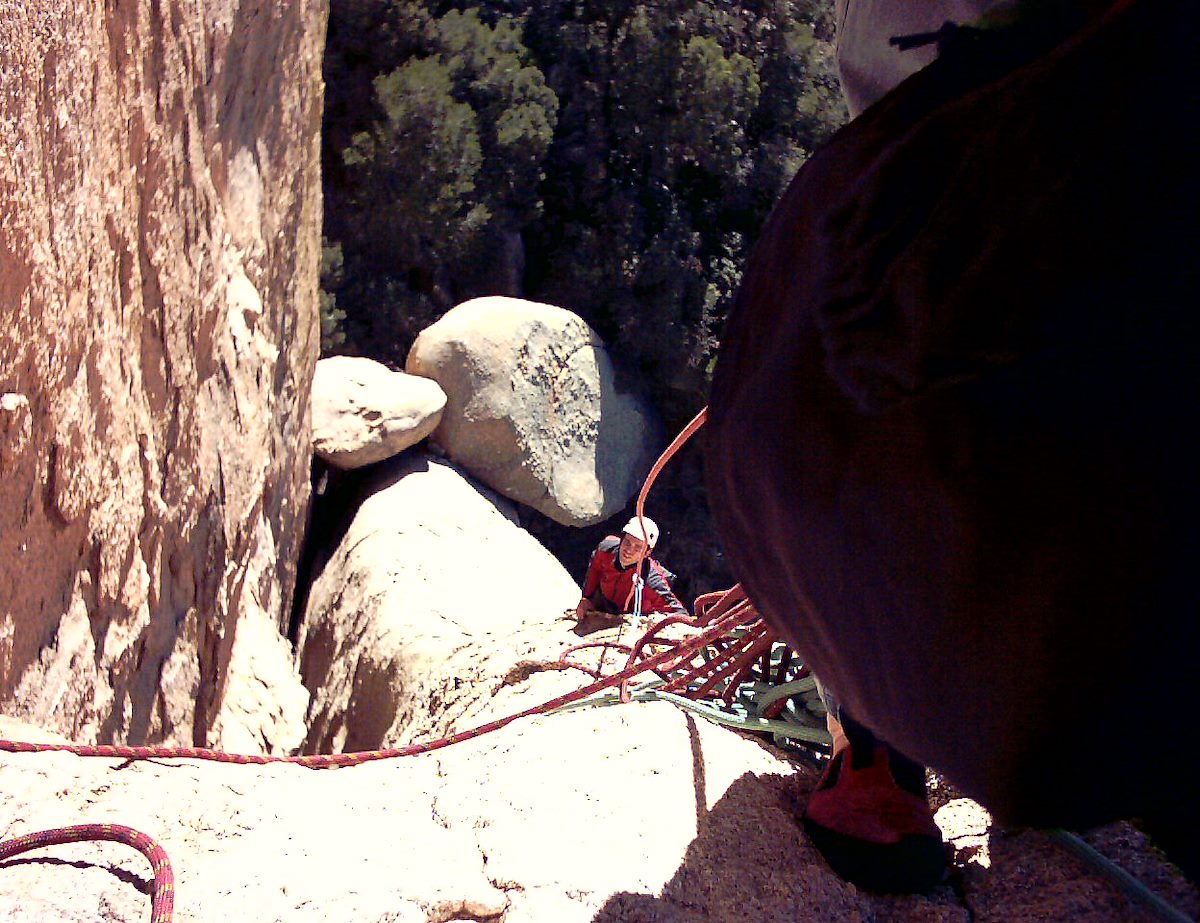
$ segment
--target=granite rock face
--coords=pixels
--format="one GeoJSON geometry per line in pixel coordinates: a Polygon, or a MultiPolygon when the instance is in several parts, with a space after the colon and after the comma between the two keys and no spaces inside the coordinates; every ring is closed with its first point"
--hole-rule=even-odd
{"type": "MultiPolygon", "coordinates": [[[[321,0],[184,3],[172,0],[93,4],[0,0],[0,417],[0,707],[81,741],[156,741],[220,746],[219,726],[240,727],[231,663],[240,623],[286,625],[307,504],[310,451],[309,389],[318,347],[317,300],[320,222],[319,141],[326,4],[321,0]]],[[[266,694],[292,720],[303,716],[303,692],[285,644],[261,651],[259,669],[285,687],[266,694]]],[[[261,739],[295,736],[255,728],[261,739]]]]}

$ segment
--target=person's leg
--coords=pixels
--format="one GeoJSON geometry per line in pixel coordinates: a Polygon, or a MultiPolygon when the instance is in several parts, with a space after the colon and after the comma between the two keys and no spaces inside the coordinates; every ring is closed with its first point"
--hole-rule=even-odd
{"type": "Polygon", "coordinates": [[[827,720],[834,739],[832,756],[804,811],[803,824],[810,839],[838,875],[866,890],[907,893],[926,891],[938,884],[945,874],[945,855],[942,839],[926,800],[924,768],[895,750],[846,713],[828,687],[818,681],[818,688],[829,715],[827,720]]]}
{"type": "Polygon", "coordinates": [[[814,673],[817,691],[826,710],[827,727],[832,739],[832,748],[831,757],[837,755],[848,746],[849,742],[838,715],[840,708],[836,698],[825,684],[814,673]]]}

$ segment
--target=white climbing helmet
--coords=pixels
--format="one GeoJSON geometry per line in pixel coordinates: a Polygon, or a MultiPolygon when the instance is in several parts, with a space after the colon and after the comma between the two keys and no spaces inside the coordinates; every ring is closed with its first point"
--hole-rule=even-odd
{"type": "Polygon", "coordinates": [[[655,546],[659,536],[659,529],[654,521],[644,516],[639,520],[635,515],[625,526],[622,531],[636,538],[645,540],[651,549],[655,546]],[[645,528],[644,535],[642,527],[643,523],[645,528]]]}

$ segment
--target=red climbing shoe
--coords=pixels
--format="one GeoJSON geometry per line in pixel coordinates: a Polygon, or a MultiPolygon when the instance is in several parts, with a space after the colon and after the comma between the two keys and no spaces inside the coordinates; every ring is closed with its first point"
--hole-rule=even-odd
{"type": "Polygon", "coordinates": [[[833,757],[813,792],[803,815],[803,825],[811,840],[838,876],[864,889],[881,893],[922,893],[940,884],[945,872],[945,852],[941,835],[924,794],[924,771],[881,742],[874,740],[870,746],[848,746],[833,757]],[[892,764],[904,763],[916,770],[899,773],[907,784],[903,788],[893,773],[892,764]]]}

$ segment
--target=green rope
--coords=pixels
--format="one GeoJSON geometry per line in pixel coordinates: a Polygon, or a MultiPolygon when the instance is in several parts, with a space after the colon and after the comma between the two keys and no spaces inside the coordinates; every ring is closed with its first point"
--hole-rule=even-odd
{"type": "MultiPolygon", "coordinates": [[[[630,697],[632,701],[667,701],[685,710],[699,715],[715,723],[743,730],[769,733],[782,737],[827,745],[831,743],[831,736],[826,729],[807,727],[787,721],[759,718],[748,714],[730,713],[691,699],[655,688],[662,681],[654,681],[643,685],[632,691],[630,697]]],[[[561,706],[545,714],[555,714],[580,708],[609,706],[620,703],[619,693],[608,691],[592,697],[561,706]]]]}
{"type": "Polygon", "coordinates": [[[655,697],[668,701],[684,709],[700,715],[715,723],[744,730],[772,733],[776,736],[806,741],[811,743],[830,744],[833,740],[827,730],[808,727],[784,721],[732,714],[672,693],[654,691],[655,697]]]}
{"type": "Polygon", "coordinates": [[[1193,919],[1179,911],[1145,886],[1141,881],[1114,863],[1078,836],[1065,830],[1056,828],[1046,832],[1068,851],[1080,858],[1113,882],[1127,897],[1143,906],[1167,923],[1196,923],[1193,919]]]}
{"type": "Polygon", "coordinates": [[[780,699],[815,690],[816,686],[816,679],[811,675],[804,678],[786,683],[771,686],[770,690],[756,695],[754,700],[758,708],[765,710],[769,706],[780,699]]]}

